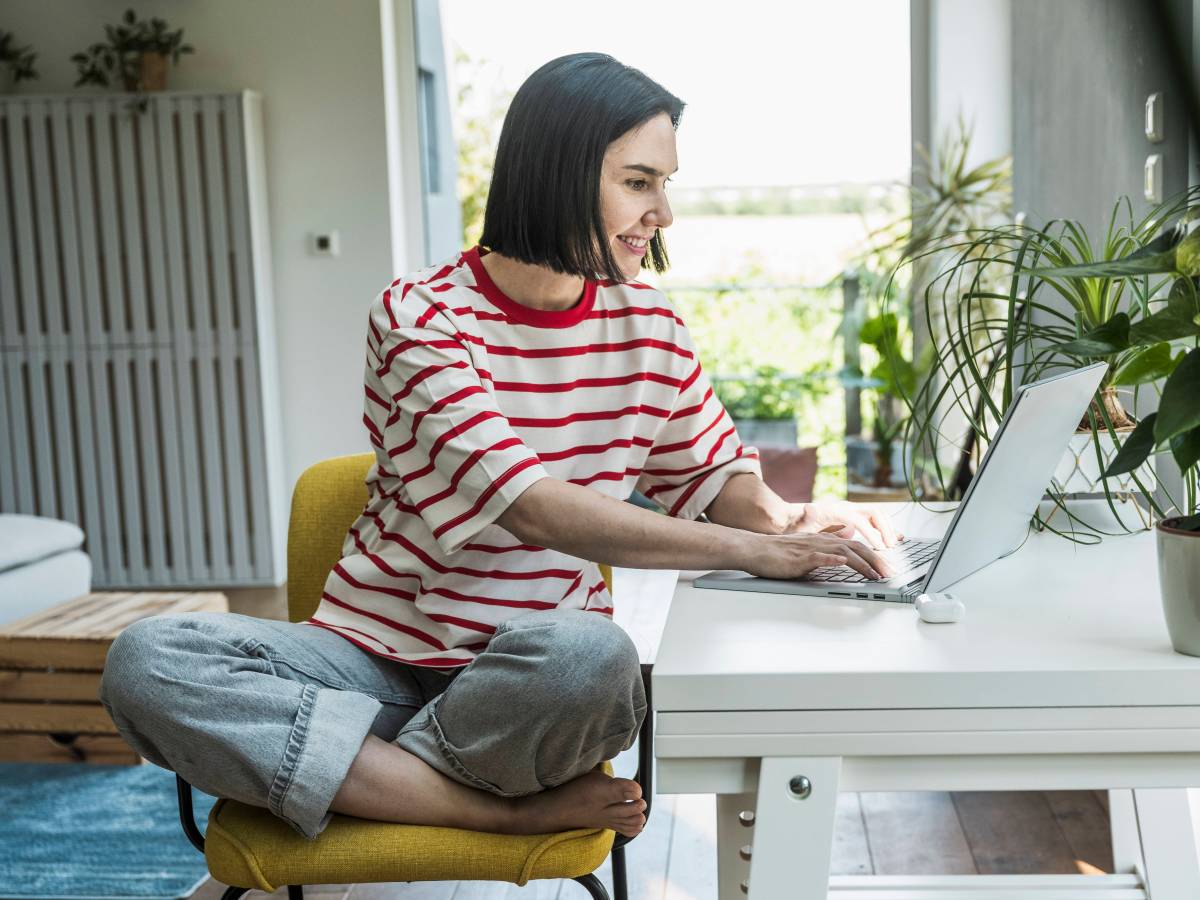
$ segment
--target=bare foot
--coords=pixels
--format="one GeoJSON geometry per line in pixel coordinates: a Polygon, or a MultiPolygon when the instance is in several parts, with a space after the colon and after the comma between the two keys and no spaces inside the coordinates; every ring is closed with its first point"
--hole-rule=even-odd
{"type": "Polygon", "coordinates": [[[646,804],[639,785],[632,780],[610,777],[602,772],[593,771],[555,788],[513,801],[514,818],[512,833],[546,833],[577,828],[608,828],[631,838],[644,829],[646,804]]]}

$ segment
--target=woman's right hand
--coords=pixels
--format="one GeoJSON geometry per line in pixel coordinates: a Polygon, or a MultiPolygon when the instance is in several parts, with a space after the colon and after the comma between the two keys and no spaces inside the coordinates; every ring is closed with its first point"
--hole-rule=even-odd
{"type": "Polygon", "coordinates": [[[891,568],[879,553],[860,541],[843,538],[831,533],[792,533],[780,535],[755,534],[749,545],[743,570],[755,576],[777,579],[797,579],[822,566],[846,565],[870,579],[888,578],[892,573],[891,568]]]}

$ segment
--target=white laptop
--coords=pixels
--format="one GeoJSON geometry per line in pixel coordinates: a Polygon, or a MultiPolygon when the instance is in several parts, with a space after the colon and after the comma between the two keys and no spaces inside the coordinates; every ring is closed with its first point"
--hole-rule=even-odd
{"type": "Polygon", "coordinates": [[[1031,517],[1043,497],[1070,438],[1087,409],[1108,365],[1103,362],[1020,386],[944,536],[938,541],[907,539],[881,552],[892,565],[894,574],[886,580],[870,580],[845,565],[821,567],[798,579],[768,579],[733,570],[714,571],[695,579],[693,587],[908,602],[913,602],[919,594],[943,590],[970,574],[1015,551],[1025,539],[1031,517]]]}

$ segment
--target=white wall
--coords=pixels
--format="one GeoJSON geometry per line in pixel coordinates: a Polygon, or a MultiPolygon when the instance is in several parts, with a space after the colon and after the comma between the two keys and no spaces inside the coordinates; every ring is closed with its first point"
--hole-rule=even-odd
{"type": "MultiPolygon", "coordinates": [[[[370,450],[361,418],[366,310],[374,296],[394,277],[390,218],[380,0],[143,0],[135,5],[138,15],[163,17],[197,49],[170,72],[170,87],[191,90],[258,90],[263,97],[276,326],[288,492],[303,468],[325,457],[370,450]],[[314,257],[307,252],[308,234],[330,228],[340,232],[340,257],[314,257]]],[[[38,52],[39,81],[22,83],[18,94],[104,90],[96,87],[72,88],[76,75],[70,55],[103,38],[103,23],[117,23],[129,0],[4,0],[2,26],[38,52]]],[[[381,0],[392,5],[397,32],[411,45],[412,16],[410,0],[381,0]]],[[[420,235],[419,210],[407,231],[420,235]]],[[[416,267],[412,259],[397,258],[400,268],[416,267]]]]}
{"type": "Polygon", "coordinates": [[[953,126],[960,113],[974,129],[968,162],[969,166],[1012,152],[1012,89],[1011,0],[911,0],[913,36],[913,140],[934,147],[945,130],[953,126]]]}

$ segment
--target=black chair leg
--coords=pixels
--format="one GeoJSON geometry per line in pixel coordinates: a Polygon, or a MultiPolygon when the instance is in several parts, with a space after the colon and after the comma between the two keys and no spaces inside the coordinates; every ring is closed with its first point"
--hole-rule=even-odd
{"type": "Polygon", "coordinates": [[[288,894],[289,900],[303,900],[303,885],[288,885],[288,894]]]}
{"type": "Polygon", "coordinates": [[[587,889],[593,900],[610,900],[608,893],[601,881],[593,874],[589,874],[573,879],[582,885],[587,889]]]}
{"type": "Polygon", "coordinates": [[[614,848],[611,853],[611,865],[614,893],[614,900],[628,900],[626,865],[624,846],[614,848]]]}
{"type": "Polygon", "coordinates": [[[231,886],[230,885],[222,895],[222,900],[237,900],[252,889],[243,887],[231,886]]]}

